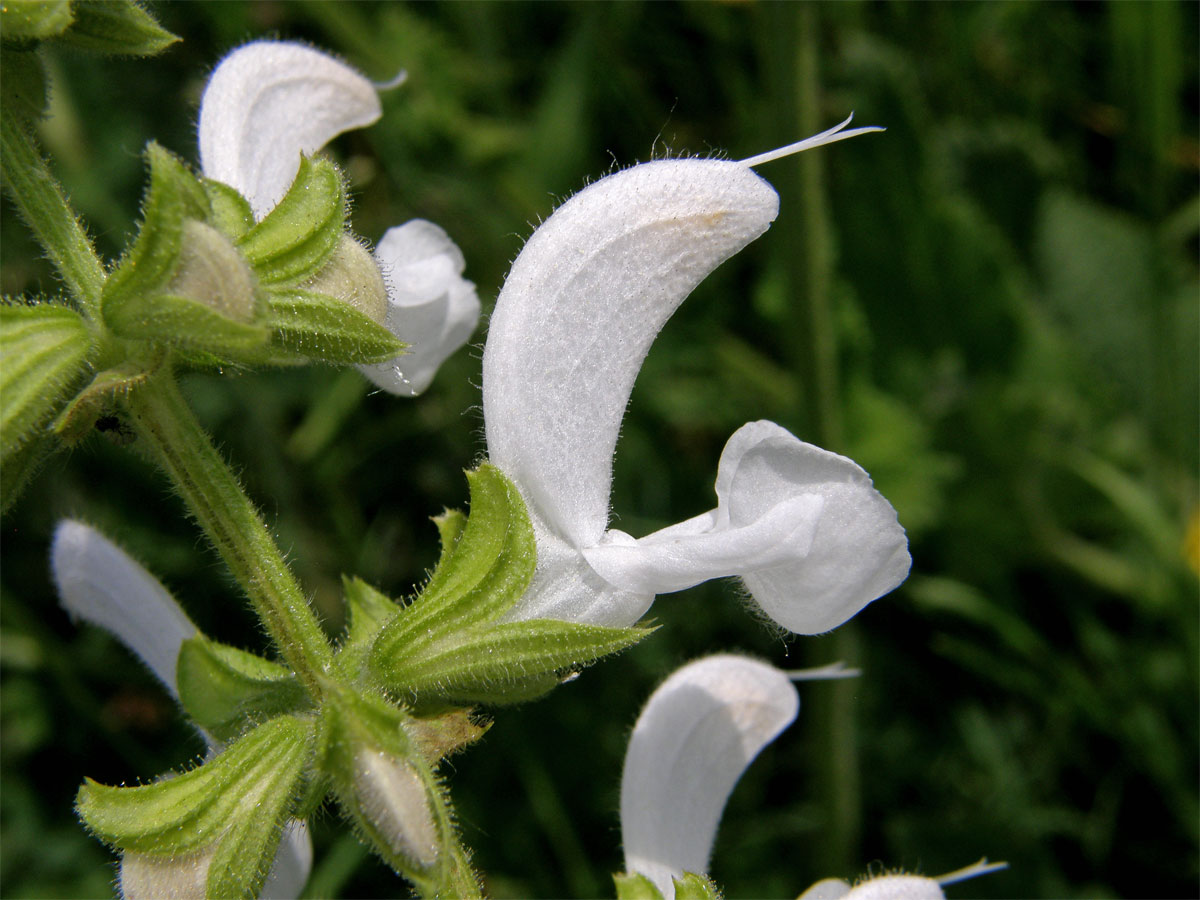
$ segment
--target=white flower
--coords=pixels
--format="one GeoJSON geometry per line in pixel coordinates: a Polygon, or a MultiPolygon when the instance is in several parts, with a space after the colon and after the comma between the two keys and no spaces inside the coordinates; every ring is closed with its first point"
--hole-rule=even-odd
{"type": "Polygon", "coordinates": [[[958,870],[933,878],[903,873],[887,874],[864,878],[852,886],[844,880],[833,878],[825,879],[814,884],[801,895],[797,900],[945,900],[944,886],[1008,868],[1007,863],[990,863],[984,858],[977,862],[958,870]]]}
{"type": "Polygon", "coordinates": [[[425,390],[443,361],[467,341],[477,325],[480,313],[480,303],[473,284],[461,277],[466,265],[462,253],[439,226],[419,218],[388,230],[375,250],[375,257],[382,269],[389,299],[384,326],[403,339],[407,333],[410,344],[404,355],[390,362],[359,366],[360,370],[379,387],[390,392],[415,396],[425,390]]]}
{"type": "MultiPolygon", "coordinates": [[[[199,129],[200,164],[206,177],[226,183],[246,197],[259,221],[281,201],[298,172],[301,154],[313,154],[339,133],[373,124],[382,113],[375,86],[357,71],[328,55],[301,44],[259,40],[241,47],[226,56],[211,75],[201,102],[199,129]]],[[[388,392],[412,396],[424,390],[442,361],[465,342],[477,324],[480,308],[473,284],[463,278],[463,255],[440,227],[419,219],[386,231],[374,255],[387,287],[388,305],[383,324],[410,347],[407,354],[385,364],[361,367],[371,380],[388,392]]]]}
{"type": "Polygon", "coordinates": [[[766,664],[740,656],[718,654],[691,663],[673,673],[651,696],[632,731],[622,774],[620,811],[626,870],[642,874],[654,882],[667,900],[674,898],[672,879],[686,872],[706,873],[717,827],[727,799],[744,770],[760,751],[797,717],[800,696],[786,674],[766,664]]]}
{"type": "MultiPolygon", "coordinates": [[[[673,879],[688,873],[705,874],[719,822],[730,793],[750,762],[797,717],[800,699],[792,681],[848,677],[859,674],[838,665],[789,674],[752,659],[734,655],[716,655],[697,660],[677,670],[654,692],[639,717],[631,735],[622,774],[620,812],[626,871],[641,874],[654,883],[666,900],[674,900],[673,879]]],[[[984,861],[936,879],[896,873],[866,880],[853,887],[839,879],[823,879],[803,894],[800,900],[943,900],[942,886],[1006,867],[984,861]]]]}
{"type": "Polygon", "coordinates": [[[766,231],[778,212],[778,195],[749,165],[874,129],[841,130],[848,122],[791,147],[743,161],[684,159],[649,162],[603,178],[565,202],[535,231],[513,265],[491,319],[483,363],[483,403],[489,458],[515,482],[528,506],[537,539],[538,559],[535,580],[510,617],[560,619],[607,625],[631,625],[649,608],[656,593],[675,591],[715,577],[740,576],[766,614],[791,631],[814,634],[832,629],[905,579],[910,564],[906,539],[890,504],[874,490],[866,473],[850,460],[802,442],[772,422],[753,422],[729,440],[718,467],[716,509],[638,540],[608,527],[612,461],[620,425],[636,375],[657,333],[692,289],[718,265],[766,231]]]}
{"type": "Polygon", "coordinates": [[[944,900],[945,895],[938,880],[921,876],[901,874],[879,876],[865,880],[853,887],[848,882],[838,879],[825,879],[813,885],[800,896],[797,900],[944,900]]]}
{"type": "MultiPolygon", "coordinates": [[[[158,580],[107,538],[84,523],[64,519],[56,528],[51,551],[51,568],[63,608],[76,620],[83,620],[109,631],[147,665],[177,701],[176,664],[182,643],[198,633],[195,625],[158,580]]],[[[287,900],[300,896],[312,865],[312,844],[305,822],[289,821],[260,897],[287,900]]],[[[165,896],[169,889],[179,889],[191,872],[134,854],[122,861],[121,892],[127,900],[165,896]]]]}

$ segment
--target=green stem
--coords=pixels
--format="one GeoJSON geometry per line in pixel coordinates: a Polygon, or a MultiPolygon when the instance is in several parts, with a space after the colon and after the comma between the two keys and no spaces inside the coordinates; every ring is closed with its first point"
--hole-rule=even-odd
{"type": "MultiPolygon", "coordinates": [[[[818,443],[837,452],[844,448],[844,429],[841,411],[837,339],[831,288],[834,267],[830,221],[825,190],[825,156],[820,150],[799,155],[803,231],[802,310],[807,326],[802,332],[808,337],[805,355],[809,360],[809,419],[818,443]]],[[[835,681],[818,701],[814,711],[817,733],[822,742],[817,766],[829,826],[822,838],[824,858],[832,871],[855,872],[860,868],[859,847],[861,840],[861,788],[856,689],[849,681],[835,681]]],[[[820,104],[819,13],[814,4],[800,6],[797,36],[796,77],[799,135],[814,134],[824,129],[820,104]]],[[[827,639],[823,662],[843,660],[861,666],[861,642],[857,623],[850,621],[839,628],[827,639]]]]}
{"type": "MultiPolygon", "coordinates": [[[[834,256],[825,188],[825,150],[818,149],[779,164],[780,173],[769,176],[780,192],[782,213],[776,227],[788,295],[796,299],[789,309],[792,362],[804,385],[801,435],[827,449],[842,451],[844,443],[837,340],[832,291],[834,256]]],[[[806,697],[814,787],[827,820],[813,845],[815,872],[851,876],[860,872],[861,801],[855,687],[851,682],[832,682],[806,697]]],[[[776,143],[782,145],[821,131],[829,125],[820,103],[820,4],[780,3],[764,7],[764,43],[771,67],[774,107],[779,110],[776,143]]],[[[812,666],[840,660],[856,665],[861,663],[861,643],[856,623],[850,621],[816,644],[812,666]]]]}
{"type": "Polygon", "coordinates": [[[71,294],[79,303],[82,311],[89,319],[97,320],[105,274],[103,265],[67,199],[38,150],[32,137],[15,115],[5,115],[0,121],[0,168],[5,186],[28,224],[65,281],[71,294]]]}
{"type": "Polygon", "coordinates": [[[248,595],[258,615],[284,657],[316,698],[320,693],[320,675],[332,665],[332,649],[304,595],[261,517],[189,408],[168,367],[126,394],[125,404],[140,438],[171,480],[190,511],[248,595]]]}

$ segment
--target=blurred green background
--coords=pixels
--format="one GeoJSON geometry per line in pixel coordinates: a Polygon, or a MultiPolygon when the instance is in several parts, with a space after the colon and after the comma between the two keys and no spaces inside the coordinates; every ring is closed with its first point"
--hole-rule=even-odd
{"type": "MultiPolygon", "coordinates": [[[[104,255],[113,258],[133,232],[143,180],[141,149],[150,138],[193,160],[195,112],[208,70],[233,45],[269,35],[331,48],[377,81],[408,69],[407,84],[383,96],[383,121],[331,146],[353,178],[355,229],[369,239],[417,215],[441,223],[462,248],[487,310],[531,227],[589,179],[653,155],[722,152],[740,159],[833,125],[849,112],[888,131],[760,168],[783,196],[777,225],[700,287],[658,339],[635,390],[618,451],[613,502],[622,529],[638,535],[707,509],[722,443],[743,421],[767,417],[860,461],[895,505],[910,534],[915,567],[907,583],[830,637],[789,639],[756,623],[729,584],[711,584],[657,601],[658,635],[530,706],[498,711],[489,737],[446,769],[465,835],[495,897],[612,896],[608,874],[622,866],[616,805],[624,743],[642,702],[673,667],[700,654],[738,648],[790,668],[840,657],[865,671],[856,683],[804,685],[801,718],[760,756],[734,794],[715,847],[711,871],[730,897],[793,897],[818,878],[900,866],[936,875],[989,855],[1012,869],[949,889],[952,897],[1195,897],[1198,891],[1197,290],[1197,5],[1193,3],[781,4],[763,3],[477,4],[184,2],[153,7],[182,43],[150,61],[53,54],[54,104],[40,136],[104,255]]],[[[60,516],[84,517],[120,541],[166,582],[209,635],[253,649],[263,640],[225,573],[159,478],[130,451],[98,437],[50,462],[4,521],[0,606],[0,892],[9,897],[99,897],[111,889],[111,856],[76,824],[70,804],[82,777],[129,783],[183,764],[202,747],[150,676],[106,634],[72,627],[57,605],[45,563],[49,535],[60,516]]],[[[274,526],[331,629],[340,624],[338,575],[355,572],[397,597],[409,592],[438,553],[430,516],[467,500],[462,472],[483,454],[478,388],[482,328],[475,346],[446,365],[427,394],[413,403],[374,393],[357,373],[323,369],[189,377],[184,388],[274,526]]],[[[389,897],[403,890],[328,814],[318,822],[311,896],[389,897]]],[[[6,204],[3,221],[3,293],[54,294],[56,279],[6,204]]]]}

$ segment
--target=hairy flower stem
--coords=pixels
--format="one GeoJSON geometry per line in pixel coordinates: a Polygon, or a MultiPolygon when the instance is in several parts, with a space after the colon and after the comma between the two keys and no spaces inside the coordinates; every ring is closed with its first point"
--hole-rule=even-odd
{"type": "Polygon", "coordinates": [[[0,168],[4,185],[27,223],[64,280],[72,296],[89,319],[98,319],[101,293],[105,278],[104,268],[88,237],[28,131],[15,115],[0,117],[0,168]]]}
{"type": "MultiPolygon", "coordinates": [[[[802,355],[810,360],[809,420],[814,424],[817,443],[831,450],[845,451],[840,400],[837,340],[830,289],[834,265],[822,153],[808,153],[799,158],[804,243],[804,311],[806,315],[808,344],[802,355]]],[[[821,785],[830,826],[823,836],[824,859],[838,871],[853,871],[858,865],[861,830],[861,794],[857,712],[854,685],[835,681],[815,706],[817,733],[823,745],[819,760],[820,771],[817,784],[821,785]]],[[[809,4],[798,6],[796,77],[798,133],[806,134],[818,129],[822,120],[819,85],[819,11],[809,4]]],[[[825,660],[850,660],[861,665],[861,643],[856,622],[850,621],[834,632],[828,643],[825,660]]]]}
{"type": "MultiPolygon", "coordinates": [[[[787,333],[792,337],[791,356],[804,385],[804,428],[799,434],[827,449],[844,452],[836,329],[831,288],[835,260],[825,190],[824,154],[810,151],[799,155],[773,177],[783,199],[782,208],[799,208],[800,216],[781,216],[778,225],[787,230],[780,244],[788,249],[784,264],[788,294],[794,298],[787,333]]],[[[855,687],[847,682],[834,682],[812,695],[808,722],[813,757],[814,781],[821,793],[821,807],[829,818],[813,851],[823,870],[849,875],[858,869],[861,811],[855,687]]],[[[781,132],[773,137],[781,144],[820,130],[826,117],[821,107],[819,45],[821,31],[819,7],[807,4],[777,4],[765,10],[766,41],[772,63],[781,132]]],[[[820,642],[819,657],[809,661],[814,665],[835,660],[862,661],[857,624],[851,620],[820,642]]]]}
{"type": "Polygon", "coordinates": [[[332,664],[332,649],[288,565],[259,514],[193,414],[178,389],[173,373],[167,368],[126,394],[125,405],[140,439],[157,463],[163,468],[189,510],[248,595],[255,610],[281,653],[315,698],[320,694],[321,674],[332,664]]]}

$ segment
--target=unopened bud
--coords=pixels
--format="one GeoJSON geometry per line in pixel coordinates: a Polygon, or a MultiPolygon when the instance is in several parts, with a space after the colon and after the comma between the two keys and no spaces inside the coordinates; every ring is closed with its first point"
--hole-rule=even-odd
{"type": "Polygon", "coordinates": [[[384,325],[387,308],[387,292],[379,267],[370,253],[350,236],[344,234],[337,248],[326,264],[309,283],[303,286],[304,290],[339,298],[380,325],[384,325]]]}
{"type": "Polygon", "coordinates": [[[355,757],[354,785],[363,816],[373,825],[392,852],[411,861],[421,868],[428,868],[436,862],[439,854],[438,834],[426,787],[419,773],[410,763],[377,750],[362,750],[355,757]]]}
{"type": "Polygon", "coordinates": [[[253,322],[256,314],[255,281],[252,271],[241,255],[229,240],[217,230],[204,223],[190,219],[184,222],[179,265],[174,277],[166,287],[165,292],[201,302],[231,319],[246,323],[253,322]]]}

